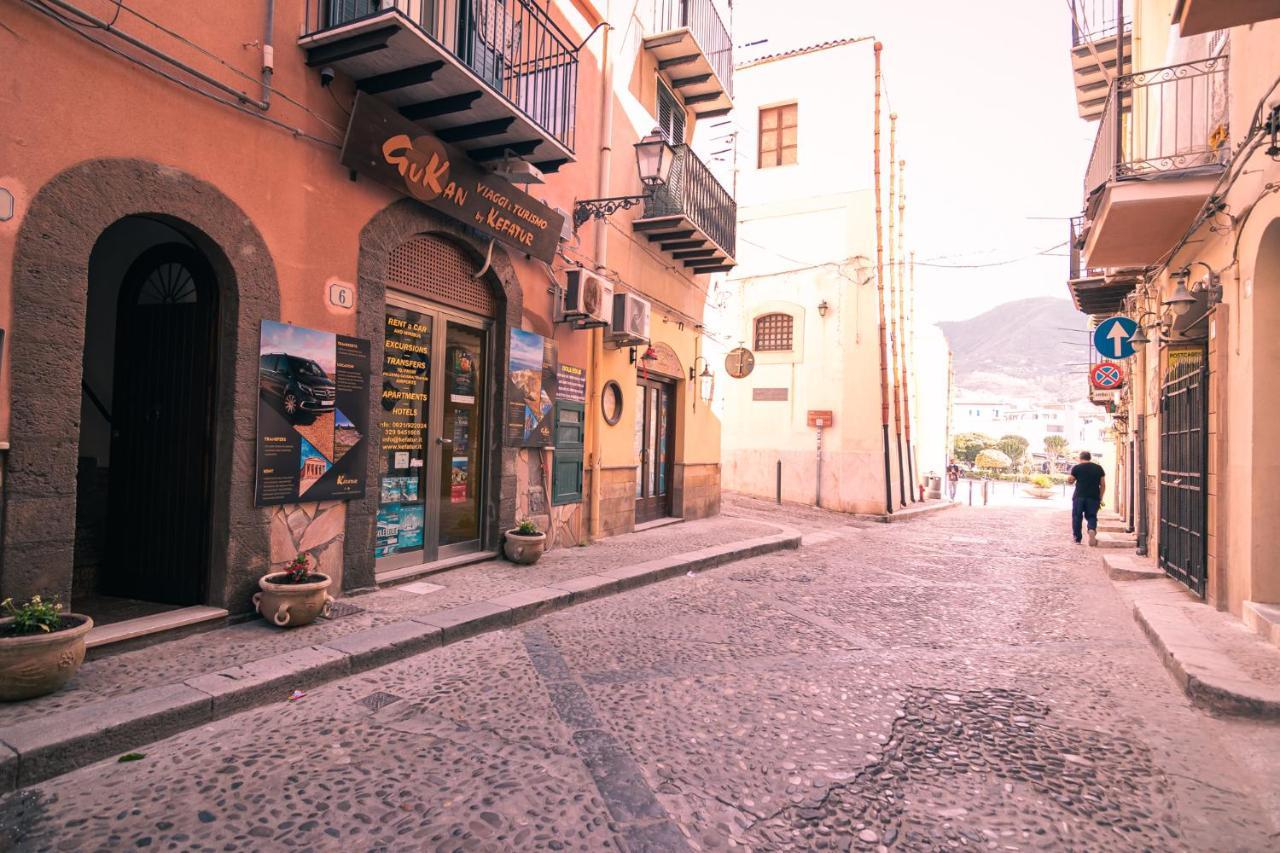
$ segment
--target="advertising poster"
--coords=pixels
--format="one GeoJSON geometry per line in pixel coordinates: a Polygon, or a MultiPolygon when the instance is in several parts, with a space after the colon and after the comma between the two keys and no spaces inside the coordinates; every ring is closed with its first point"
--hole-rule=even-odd
{"type": "Polygon", "coordinates": [[[524,447],[544,447],[553,445],[553,407],[556,399],[558,382],[556,342],[528,331],[513,329],[511,333],[510,356],[507,385],[507,417],[505,427],[506,445],[524,447]]]}
{"type": "Polygon", "coordinates": [[[557,402],[586,403],[586,381],[585,370],[581,367],[561,363],[558,370],[557,402]]]}
{"type": "Polygon", "coordinates": [[[450,386],[450,402],[469,405],[475,403],[476,385],[476,355],[461,345],[453,345],[447,348],[448,369],[450,386]]]}
{"type": "Polygon", "coordinates": [[[467,501],[469,482],[469,460],[465,457],[454,457],[451,464],[450,497],[451,503],[463,503],[467,501]]]}
{"type": "Polygon", "coordinates": [[[422,549],[425,507],[421,476],[426,457],[425,441],[429,412],[432,333],[431,318],[413,310],[388,304],[384,329],[384,352],[380,423],[382,457],[380,461],[380,507],[377,519],[376,555],[380,557],[422,549]]]}
{"type": "Polygon", "coordinates": [[[370,341],[264,319],[261,328],[255,506],[363,497],[365,489],[368,426],[367,422],[370,373],[370,341]]]}

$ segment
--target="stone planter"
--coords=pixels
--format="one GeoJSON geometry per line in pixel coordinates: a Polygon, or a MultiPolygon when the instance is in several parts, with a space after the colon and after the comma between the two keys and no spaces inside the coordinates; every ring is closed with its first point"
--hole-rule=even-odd
{"type": "Polygon", "coordinates": [[[295,627],[309,624],[322,614],[328,616],[333,599],[327,592],[332,580],[327,576],[319,575],[322,580],[299,584],[282,582],[287,573],[281,572],[263,576],[259,581],[261,591],[253,596],[254,605],[260,615],[280,627],[295,627]]]}
{"type": "MultiPolygon", "coordinates": [[[[63,614],[63,619],[77,623],[55,632],[20,636],[0,636],[0,701],[14,701],[32,698],[54,692],[63,686],[76,673],[86,654],[85,640],[94,623],[90,617],[79,614],[63,614]]],[[[13,618],[2,618],[0,622],[0,633],[13,622],[13,618]]]]}
{"type": "Polygon", "coordinates": [[[530,565],[536,562],[544,552],[546,543],[546,534],[522,535],[513,530],[505,532],[504,552],[508,559],[517,564],[530,565]]]}
{"type": "Polygon", "coordinates": [[[1023,491],[1030,496],[1039,499],[1048,499],[1054,496],[1054,489],[1034,486],[1026,486],[1023,491]]]}

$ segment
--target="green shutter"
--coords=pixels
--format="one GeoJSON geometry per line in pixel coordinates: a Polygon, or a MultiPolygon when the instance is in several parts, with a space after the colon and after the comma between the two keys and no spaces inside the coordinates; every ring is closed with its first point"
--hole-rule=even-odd
{"type": "Polygon", "coordinates": [[[555,405],[555,448],[553,466],[553,506],[582,502],[585,416],[584,403],[560,402],[555,405]]]}

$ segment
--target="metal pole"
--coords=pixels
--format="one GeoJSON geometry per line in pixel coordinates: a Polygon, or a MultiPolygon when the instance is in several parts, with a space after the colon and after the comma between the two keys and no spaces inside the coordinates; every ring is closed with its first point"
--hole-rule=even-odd
{"type": "Polygon", "coordinates": [[[820,508],[821,506],[821,487],[823,460],[822,448],[823,428],[820,423],[817,429],[817,448],[816,471],[815,505],[820,508]]]}
{"type": "Polygon", "coordinates": [[[889,256],[891,301],[890,306],[890,345],[892,349],[893,412],[897,451],[899,494],[901,505],[905,506],[907,502],[903,452],[900,347],[900,327],[898,318],[901,311],[902,294],[900,261],[895,248],[895,221],[894,208],[901,210],[900,189],[895,189],[895,180],[901,164],[896,158],[896,113],[890,113],[890,167],[889,256]]]}
{"type": "Polygon", "coordinates": [[[973,483],[972,479],[967,479],[968,489],[968,504],[971,508],[973,504],[973,483]]]}
{"type": "Polygon", "coordinates": [[[879,343],[882,413],[882,439],[886,514],[894,512],[890,464],[889,419],[888,350],[885,309],[883,231],[882,222],[880,147],[881,126],[880,113],[882,72],[881,67],[882,44],[877,40],[873,47],[875,61],[874,130],[874,173],[876,240],[877,290],[879,317],[879,343]]]}
{"type": "Polygon", "coordinates": [[[781,504],[782,500],[782,463],[780,459],[776,462],[776,503],[781,504]]]}

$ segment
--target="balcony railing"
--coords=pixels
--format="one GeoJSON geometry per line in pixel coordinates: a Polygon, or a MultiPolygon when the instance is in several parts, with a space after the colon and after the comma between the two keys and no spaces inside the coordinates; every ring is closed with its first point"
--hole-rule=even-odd
{"type": "Polygon", "coordinates": [[[689,29],[731,98],[733,70],[732,40],[712,0],[654,0],[654,23],[652,32],[660,33],[685,27],[689,29]]]}
{"type": "Polygon", "coordinates": [[[692,151],[689,145],[675,145],[676,157],[667,183],[656,190],[645,202],[643,218],[648,219],[683,215],[731,258],[735,257],[737,208],[735,199],[719,182],[708,168],[692,151]]]}
{"type": "Polygon", "coordinates": [[[534,0],[306,0],[306,31],[308,35],[338,28],[394,9],[447,51],[454,55],[491,88],[567,147],[573,149],[579,55],[572,40],[534,0]]]}
{"type": "Polygon", "coordinates": [[[1227,97],[1227,55],[1218,57],[1120,76],[1111,87],[1086,174],[1084,190],[1086,198],[1112,180],[1139,179],[1223,165],[1229,157],[1227,97]]]}
{"type": "MultiPolygon", "coordinates": [[[[1116,35],[1117,8],[1115,0],[1070,0],[1072,19],[1072,48],[1112,38],[1116,35]]],[[[1122,22],[1123,32],[1130,32],[1129,3],[1125,2],[1125,16],[1122,22]]]]}
{"type": "Polygon", "coordinates": [[[1100,277],[1104,275],[1104,270],[1083,267],[1082,254],[1084,239],[1084,216],[1070,218],[1069,245],[1069,280],[1100,277]]]}

